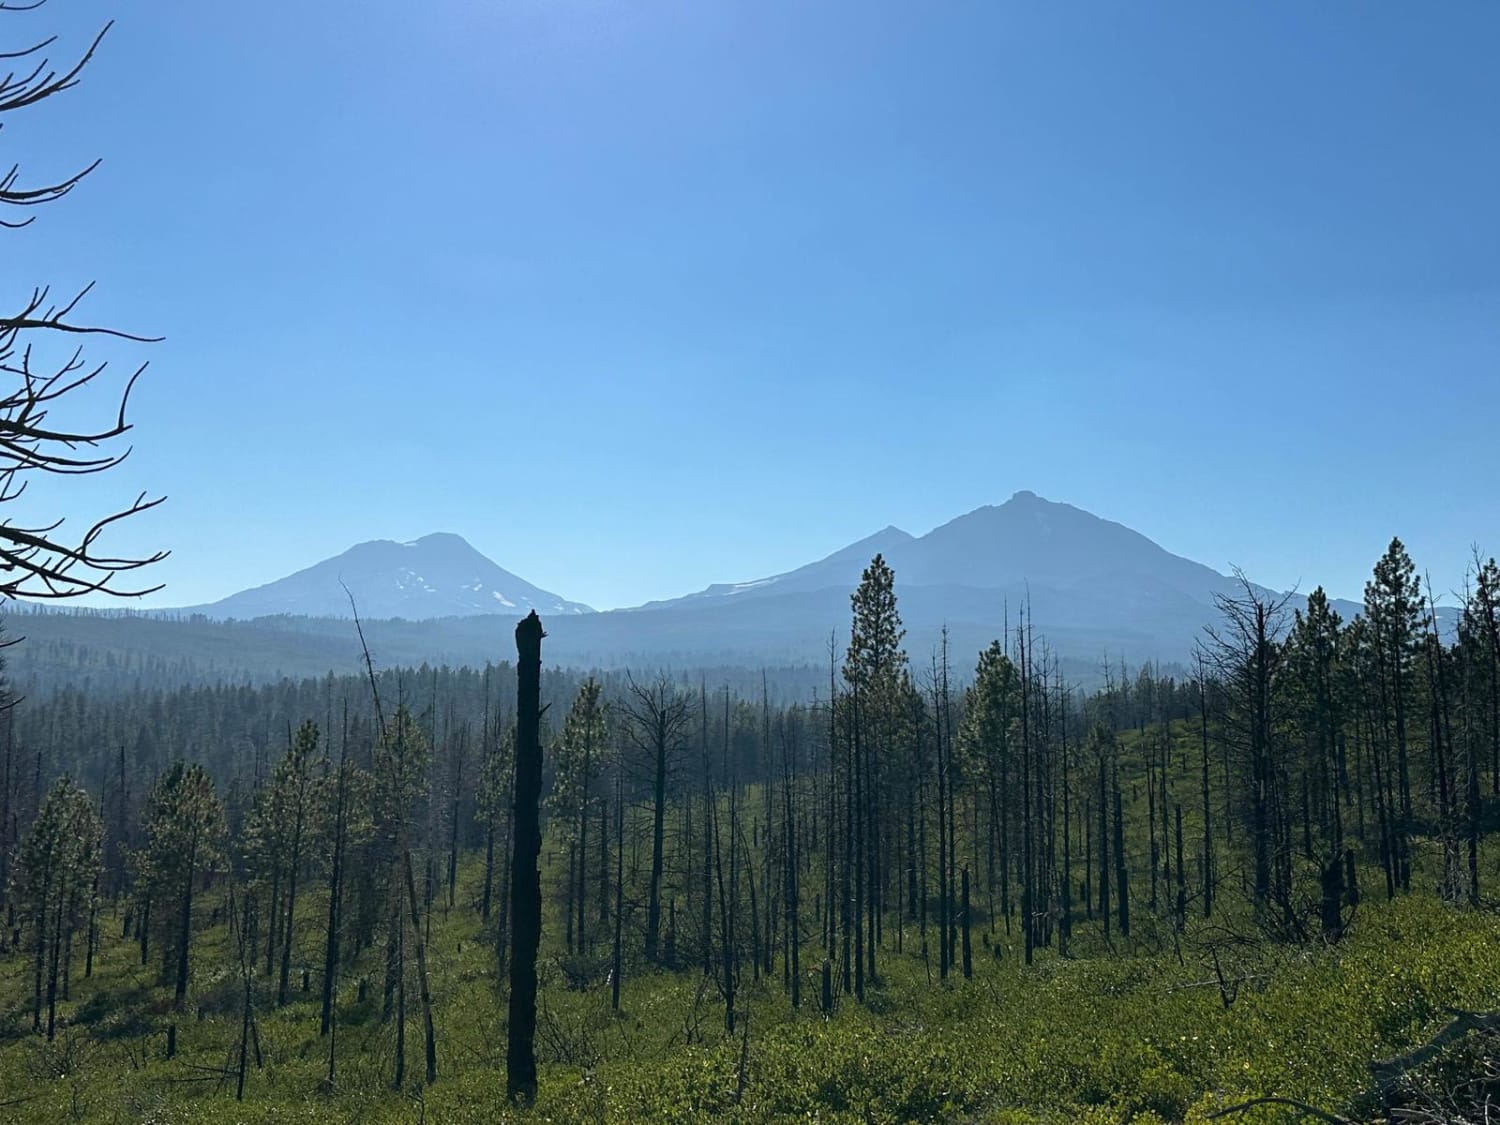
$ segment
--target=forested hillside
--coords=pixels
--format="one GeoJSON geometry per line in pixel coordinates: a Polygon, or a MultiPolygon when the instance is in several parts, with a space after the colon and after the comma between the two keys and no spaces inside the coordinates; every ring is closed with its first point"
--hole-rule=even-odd
{"type": "Polygon", "coordinates": [[[1049,1120],[1294,1120],[1311,1105],[1327,1119],[1366,1120],[1393,1106],[1464,1114],[1494,1095],[1492,1032],[1500,1002],[1500,844],[1500,569],[1477,568],[1451,642],[1432,628],[1431,599],[1399,541],[1376,565],[1360,616],[1342,621],[1318,590],[1292,615],[1252,585],[1224,598],[1189,676],[1110,667],[1097,691],[1072,686],[1025,614],[981,653],[907,653],[891,568],[876,555],[853,594],[851,623],[818,683],[804,692],[722,672],[584,674],[545,664],[541,679],[541,941],[532,1049],[540,1064],[534,1112],[506,1101],[512,960],[529,918],[512,859],[528,803],[513,781],[529,737],[512,659],[476,668],[369,668],[366,675],[21,702],[5,714],[2,1112],[18,1120],[491,1120],[508,1113],[563,1119],[1049,1120]]]}
{"type": "MultiPolygon", "coordinates": [[[[12,677],[21,693],[44,698],[59,690],[84,689],[91,697],[202,685],[271,683],[283,679],[355,674],[361,665],[359,640],[349,619],[278,616],[245,621],[90,611],[13,612],[6,620],[11,636],[25,636],[27,644],[12,654],[12,677]]],[[[813,684],[827,680],[814,663],[827,650],[837,597],[818,595],[807,604],[807,623],[790,639],[760,625],[754,603],[734,607],[734,620],[706,622],[699,611],[637,613],[626,611],[565,618],[549,627],[551,659],[568,666],[613,670],[664,667],[705,671],[711,680],[740,678],[768,667],[774,679],[798,686],[807,698],[813,684]]],[[[382,666],[483,666],[505,642],[511,624],[495,616],[420,620],[380,619],[363,622],[368,644],[382,666]]],[[[1120,652],[1138,652],[1138,637],[1089,634],[1071,641],[1057,662],[1071,681],[1096,687],[1102,680],[1101,662],[1120,652]]],[[[956,622],[949,630],[952,645],[977,649],[1002,630],[1006,602],[998,594],[979,617],[995,617],[995,629],[970,621],[956,622]]],[[[942,625],[933,625],[910,645],[922,653],[940,643],[942,625]]],[[[1179,671],[1187,646],[1178,646],[1162,665],[1179,671]]]]}
{"type": "MultiPolygon", "coordinates": [[[[26,643],[10,653],[11,678],[18,692],[42,700],[64,691],[80,691],[92,699],[201,686],[274,684],[282,680],[356,675],[362,666],[361,643],[351,620],[284,616],[244,621],[87,611],[15,612],[5,619],[7,634],[26,643]]],[[[767,651],[726,649],[715,652],[658,647],[640,653],[628,647],[627,615],[619,615],[617,642],[564,646],[557,659],[566,666],[620,671],[632,667],[691,669],[715,682],[757,679],[766,667],[774,681],[807,694],[827,677],[790,650],[771,660],[767,651]]],[[[513,620],[489,616],[421,621],[382,619],[362,623],[370,651],[382,667],[484,666],[506,645],[513,620]]],[[[1076,660],[1070,664],[1080,675],[1095,675],[1098,670],[1076,660]]]]}

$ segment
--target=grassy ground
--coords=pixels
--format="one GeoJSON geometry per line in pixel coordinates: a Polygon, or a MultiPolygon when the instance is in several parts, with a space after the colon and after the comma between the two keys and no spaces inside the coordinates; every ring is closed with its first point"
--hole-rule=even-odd
{"type": "MultiPolygon", "coordinates": [[[[883,955],[881,980],[863,1009],[848,998],[831,1021],[817,1013],[817,950],[806,949],[803,1009],[792,1011],[780,979],[747,984],[741,999],[750,1034],[726,1037],[719,991],[696,972],[627,971],[620,1015],[613,1015],[599,965],[562,956],[556,926],[549,926],[542,957],[541,1090],[535,1120],[774,1120],[1193,1121],[1246,1097],[1277,1093],[1343,1112],[1369,1111],[1367,1062],[1420,1041],[1445,1020],[1446,1007],[1500,1007],[1500,918],[1452,909],[1424,896],[1362,906],[1351,934],[1339,947],[1295,949],[1239,944],[1217,926],[1194,922],[1182,940],[1140,908],[1132,941],[1107,951],[1097,930],[1081,926],[1072,959],[1044,951],[1029,969],[1002,935],[975,934],[975,979],[938,984],[918,955],[883,955]],[[1229,1007],[1212,966],[1211,948],[1236,991],[1229,1007]],[[567,986],[580,972],[593,978],[588,989],[567,986]]],[[[92,980],[76,973],[61,1035],[50,1045],[30,1033],[28,964],[12,956],[0,970],[0,1120],[130,1122],[482,1122],[504,1118],[504,1001],[492,946],[460,888],[458,909],[434,911],[431,951],[440,1080],[423,1089],[421,1033],[414,990],[409,999],[407,1088],[392,1090],[395,1028],[380,1018],[379,947],[365,952],[340,989],[337,1083],[326,1086],[328,1041],[318,1036],[317,896],[309,896],[298,945],[312,971],[312,991],[275,1010],[259,995],[262,1066],[250,1068],[245,1102],[233,1100],[240,989],[222,924],[204,930],[195,945],[193,993],[179,1026],[178,1057],[164,1058],[170,996],[111,917],[92,980]],[[359,974],[373,979],[365,1003],[355,1000],[359,974]]],[[[1289,1120],[1288,1112],[1271,1108],[1238,1120],[1289,1120]]]]}

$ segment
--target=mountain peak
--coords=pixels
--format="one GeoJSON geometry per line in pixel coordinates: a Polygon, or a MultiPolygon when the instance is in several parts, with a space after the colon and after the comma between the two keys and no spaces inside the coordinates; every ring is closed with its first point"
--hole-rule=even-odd
{"type": "Polygon", "coordinates": [[[898,594],[939,615],[978,621],[1014,597],[1031,597],[1060,623],[1083,628],[1095,615],[1132,629],[1152,620],[1151,613],[1174,614],[1174,625],[1191,620],[1188,632],[1200,625],[1213,594],[1228,581],[1211,569],[1172,554],[1139,533],[1064,502],[1051,501],[1023,488],[1003,503],[981,506],[916,538],[892,525],[796,570],[749,581],[715,585],[689,597],[655,605],[704,607],[751,602],[769,609],[770,599],[831,594],[836,602],[853,589],[874,554],[882,554],[895,572],[898,594]]]}
{"type": "Polygon", "coordinates": [[[904,530],[894,525],[887,526],[847,547],[836,554],[856,548],[867,548],[884,549],[882,545],[886,547],[912,541],[915,537],[904,530]]]}
{"type": "Polygon", "coordinates": [[[454,532],[435,532],[405,543],[386,539],[370,540],[279,580],[231,596],[201,609],[213,616],[245,619],[283,614],[323,617],[346,617],[351,612],[344,586],[354,595],[361,617],[420,620],[451,616],[491,615],[520,616],[533,609],[544,615],[570,615],[592,612],[588,606],[561,598],[501,568],[454,532]]]}
{"type": "Polygon", "coordinates": [[[454,550],[461,550],[478,554],[477,550],[461,535],[451,532],[433,532],[412,541],[402,543],[402,547],[454,550]]]}

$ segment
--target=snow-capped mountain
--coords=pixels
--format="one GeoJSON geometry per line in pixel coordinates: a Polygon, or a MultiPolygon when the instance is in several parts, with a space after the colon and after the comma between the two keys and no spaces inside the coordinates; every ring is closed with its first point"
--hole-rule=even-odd
{"type": "Polygon", "coordinates": [[[351,611],[346,586],[355,599],[361,617],[417,620],[487,614],[521,617],[531,610],[552,616],[593,613],[589,607],[544,590],[499,567],[457,534],[435,533],[405,544],[383,539],[361,543],[340,554],[271,583],[247,590],[193,610],[215,617],[244,619],[283,614],[319,617],[350,617],[351,611]]]}

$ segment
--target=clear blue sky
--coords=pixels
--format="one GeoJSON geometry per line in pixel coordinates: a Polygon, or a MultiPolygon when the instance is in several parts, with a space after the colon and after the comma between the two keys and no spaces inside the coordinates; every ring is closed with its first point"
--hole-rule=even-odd
{"type": "MultiPolygon", "coordinates": [[[[0,293],[99,280],[89,318],[166,336],[137,395],[136,454],[121,471],[65,496],[79,512],[145,488],[167,492],[168,505],[115,536],[115,547],[170,546],[159,604],[191,604],[277,577],[364,539],[456,530],[506,568],[561,594],[607,608],[794,567],[892,522],[916,533],[1025,487],[1138,528],[1175,552],[1264,581],[1355,596],[1390,535],[1399,532],[1440,586],[1456,584],[1471,543],[1500,549],[1500,7],[1492,4],[942,4],[477,0],[130,4],[53,0],[37,13],[3,17],[0,43],[58,30],[70,55],[105,18],[119,18],[80,88],[6,125],[0,159],[39,176],[105,157],[95,177],[0,244],[0,293]]],[[[93,354],[127,363],[138,350],[100,345],[93,354]]]]}

